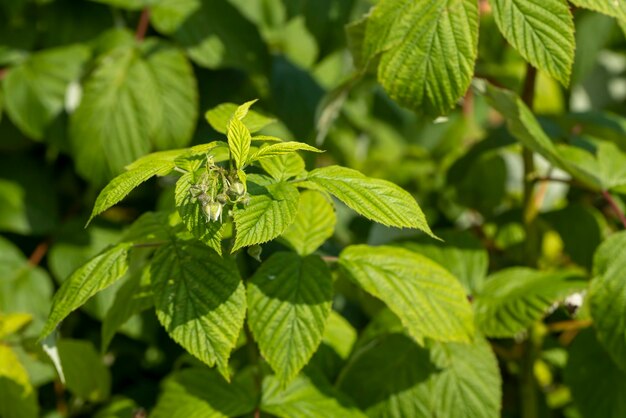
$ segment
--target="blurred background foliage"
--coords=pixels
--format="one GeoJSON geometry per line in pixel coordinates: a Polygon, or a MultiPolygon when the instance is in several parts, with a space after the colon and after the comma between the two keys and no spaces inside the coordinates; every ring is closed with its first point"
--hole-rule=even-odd
{"type": "MultiPolygon", "coordinates": [[[[416,196],[435,232],[447,242],[442,244],[370,223],[348,211],[338,210],[337,233],[322,249],[333,256],[345,245],[358,243],[402,245],[431,257],[455,273],[471,296],[481,291],[490,273],[525,263],[523,248],[527,240],[521,213],[523,177],[520,147],[482,96],[469,92],[447,116],[435,118],[402,107],[390,99],[373,74],[356,72],[344,26],[361,18],[375,1],[361,0],[0,0],[0,325],[0,414],[3,418],[42,416],[138,417],[155,406],[163,377],[192,360],[158,328],[153,314],[129,312],[108,348],[100,351],[102,322],[124,285],[109,287],[63,324],[58,353],[67,373],[65,388],[35,339],[49,309],[52,292],[76,267],[117,239],[126,226],[146,210],[171,207],[173,188],[166,178],[148,182],[85,231],[83,227],[100,188],[134,159],[151,151],[183,147],[219,138],[202,117],[207,110],[221,103],[261,99],[255,109],[279,120],[263,132],[309,143],[327,150],[322,156],[307,156],[307,167],[337,163],[398,183],[416,196]],[[18,360],[24,369],[11,372],[18,360]]],[[[615,152],[626,159],[626,38],[614,19],[589,11],[574,8],[577,48],[568,90],[539,70],[533,107],[545,131],[557,141],[593,150],[602,140],[615,144],[615,152]]],[[[516,339],[498,339],[492,344],[503,376],[503,417],[519,417],[518,378],[528,366],[541,387],[542,416],[624,416],[623,395],[626,373],[616,368],[588,329],[571,345],[573,334],[538,325],[544,335],[543,350],[532,365],[520,365],[516,339]],[[608,378],[612,379],[605,392],[620,404],[601,403],[609,412],[598,415],[591,405],[603,391],[585,392],[585,387],[608,378]],[[582,393],[577,407],[571,396],[582,393]]],[[[570,176],[536,156],[540,176],[561,178],[559,182],[538,181],[539,237],[533,237],[539,266],[544,269],[573,268],[590,275],[594,251],[607,235],[620,227],[614,211],[598,193],[568,184],[570,176]]],[[[526,72],[526,62],[503,39],[483,1],[475,76],[519,92],[526,72]]],[[[382,307],[339,276],[335,309],[344,316],[333,327],[343,342],[343,355],[318,354],[332,382],[349,354],[353,340],[382,307]]],[[[562,306],[550,315],[555,322],[568,317],[562,306]]],[[[403,346],[407,341],[388,341],[382,350],[403,346]]],[[[345,375],[338,386],[350,394],[349,379],[345,375]]],[[[619,190],[614,200],[624,209],[619,190]]]]}

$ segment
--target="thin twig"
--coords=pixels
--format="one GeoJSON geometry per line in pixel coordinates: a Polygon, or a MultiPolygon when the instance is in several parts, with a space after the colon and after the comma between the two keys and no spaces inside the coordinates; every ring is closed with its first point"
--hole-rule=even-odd
{"type": "Polygon", "coordinates": [[[46,239],[38,244],[34,250],[29,257],[28,262],[31,266],[35,266],[39,265],[44,257],[47,253],[50,245],[49,239],[46,239]]]}
{"type": "Polygon", "coordinates": [[[626,228],[626,216],[619,206],[615,200],[608,191],[604,190],[602,194],[604,198],[611,207],[620,220],[623,226],[626,228]]]}
{"type": "Polygon", "coordinates": [[[339,259],[338,257],[334,256],[324,256],[320,257],[326,262],[330,263],[334,263],[338,261],[339,259]]]}
{"type": "Polygon", "coordinates": [[[143,8],[138,24],[136,29],[135,38],[140,41],[144,39],[145,35],[146,35],[149,24],[150,16],[150,12],[148,8],[143,8]]]}
{"type": "Polygon", "coordinates": [[[0,68],[0,80],[1,80],[7,75],[8,71],[8,69],[6,68],[0,68]]]}
{"type": "Polygon", "coordinates": [[[548,330],[555,332],[559,332],[575,330],[586,328],[592,325],[592,320],[568,320],[566,321],[561,321],[548,324],[547,325],[548,330]]]}

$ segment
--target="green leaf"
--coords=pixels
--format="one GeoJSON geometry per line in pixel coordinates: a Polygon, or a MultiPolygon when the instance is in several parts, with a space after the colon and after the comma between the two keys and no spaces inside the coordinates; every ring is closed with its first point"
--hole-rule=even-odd
{"type": "Polygon", "coordinates": [[[151,264],[152,285],[158,319],[172,338],[192,354],[210,366],[216,365],[223,376],[229,377],[228,360],[231,351],[234,347],[243,324],[246,311],[246,299],[245,290],[236,266],[232,260],[222,258],[212,250],[200,243],[190,242],[174,242],[158,249],[151,264]]]}
{"type": "Polygon", "coordinates": [[[0,344],[0,416],[4,418],[35,418],[39,416],[39,409],[36,394],[29,381],[28,373],[11,347],[0,344]]]}
{"type": "Polygon", "coordinates": [[[571,0],[571,3],[581,8],[585,8],[599,12],[616,18],[622,22],[626,22],[626,3],[620,1],[610,0],[571,0]]]}
{"type": "Polygon", "coordinates": [[[237,169],[242,169],[248,160],[251,142],[251,136],[250,132],[244,124],[237,118],[233,117],[229,123],[227,132],[229,148],[237,169]]]}
{"type": "Polygon", "coordinates": [[[500,416],[501,400],[501,379],[497,361],[487,341],[481,338],[471,344],[437,343],[430,350],[417,346],[412,340],[401,334],[389,334],[378,338],[357,351],[341,374],[338,387],[356,400],[369,417],[404,417],[427,418],[435,417],[458,418],[472,417],[477,418],[494,418],[500,416]]]}
{"type": "Polygon", "coordinates": [[[567,365],[564,372],[564,380],[570,389],[574,403],[578,408],[581,416],[585,418],[610,417],[619,417],[626,416],[626,373],[615,364],[596,339],[591,328],[581,331],[570,347],[567,365]]]}
{"type": "Polygon", "coordinates": [[[488,271],[489,261],[489,256],[481,241],[468,231],[445,230],[438,233],[443,241],[436,241],[426,237],[412,241],[403,242],[398,245],[402,247],[428,257],[451,272],[464,286],[468,294],[476,294],[481,288],[488,271]]]}
{"type": "Polygon", "coordinates": [[[421,344],[426,337],[441,341],[469,342],[474,332],[472,310],[462,286],[447,270],[425,257],[404,249],[391,247],[370,247],[362,245],[346,247],[339,256],[340,265],[364,290],[383,301],[400,319],[412,337],[421,344]]]}
{"type": "Polygon", "coordinates": [[[263,169],[265,171],[276,180],[281,181],[285,181],[301,174],[305,171],[305,164],[303,159],[297,154],[294,153],[290,154],[286,154],[259,160],[259,163],[263,169]]]}
{"type": "Polygon", "coordinates": [[[17,313],[5,314],[0,312],[0,340],[10,335],[18,332],[29,324],[33,320],[32,315],[25,313],[17,313]]]}
{"type": "Polygon", "coordinates": [[[109,182],[103,190],[99,194],[87,224],[95,217],[121,201],[134,189],[147,180],[156,175],[161,176],[168,174],[174,169],[175,165],[172,161],[151,161],[125,172],[119,175],[109,182]]]}
{"type": "Polygon", "coordinates": [[[593,268],[593,279],[590,284],[589,297],[590,309],[597,335],[598,340],[604,347],[616,364],[617,364],[626,372],[626,286],[624,282],[624,271],[626,267],[626,256],[622,250],[626,244],[626,232],[621,232],[611,236],[600,245],[595,254],[593,268]]]}
{"type": "Polygon", "coordinates": [[[149,69],[154,79],[161,102],[161,108],[152,118],[158,118],[161,122],[154,132],[151,143],[158,149],[164,149],[187,146],[195,130],[198,117],[198,88],[192,65],[181,50],[173,46],[160,41],[155,38],[144,40],[141,46],[149,69]]]}
{"type": "Polygon", "coordinates": [[[221,242],[222,235],[221,233],[222,223],[218,221],[208,221],[203,211],[201,203],[197,199],[193,198],[190,188],[195,182],[194,173],[186,173],[180,177],[176,184],[175,196],[176,208],[188,230],[199,240],[220,254],[222,253],[221,242]]]}
{"type": "Polygon", "coordinates": [[[101,351],[105,352],[118,329],[128,321],[132,316],[142,312],[153,306],[154,302],[152,293],[150,272],[147,267],[142,270],[134,272],[116,293],[114,302],[108,310],[106,315],[102,323],[101,334],[101,351]]]}
{"type": "Polygon", "coordinates": [[[63,284],[54,297],[48,319],[40,335],[44,337],[51,333],[59,323],[73,311],[81,306],[92,296],[111,285],[124,276],[128,268],[128,254],[132,245],[128,243],[122,243],[107,249],[76,270],[63,284]]]}
{"type": "Polygon", "coordinates": [[[251,331],[260,348],[261,353],[284,384],[293,379],[312,356],[321,342],[326,322],[331,310],[333,290],[332,277],[330,271],[323,260],[316,256],[301,257],[293,253],[280,252],[274,254],[260,266],[248,284],[248,303],[249,309],[248,322],[251,331]]]}
{"type": "Polygon", "coordinates": [[[382,52],[378,69],[378,79],[389,95],[399,103],[414,110],[433,115],[447,113],[465,93],[469,86],[472,78],[477,51],[478,39],[478,3],[472,0],[443,0],[434,2],[407,0],[382,0],[376,7],[368,20],[363,48],[366,61],[373,59],[375,54],[382,52]]]}
{"type": "Polygon", "coordinates": [[[195,92],[195,80],[189,64],[180,52],[166,43],[150,40],[139,46],[132,44],[120,46],[101,56],[96,63],[96,67],[85,82],[82,100],[76,111],[71,115],[70,134],[75,153],[79,173],[96,183],[102,183],[121,171],[123,167],[155,148],[169,148],[184,145],[190,140],[197,116],[197,98],[195,92]]]}
{"type": "Polygon", "coordinates": [[[32,266],[18,248],[6,239],[0,237],[0,311],[6,314],[15,313],[28,313],[33,316],[33,323],[23,332],[28,336],[34,336],[39,332],[48,313],[50,305],[50,299],[53,292],[52,282],[46,271],[39,267],[32,266]]]}
{"type": "Polygon", "coordinates": [[[243,416],[254,411],[257,401],[255,383],[252,374],[245,371],[236,375],[231,383],[226,382],[222,376],[212,370],[196,368],[192,368],[179,371],[168,377],[162,385],[162,392],[154,409],[150,416],[154,418],[187,418],[191,417],[216,418],[227,418],[237,416],[243,416]]]}
{"type": "Polygon", "coordinates": [[[262,390],[261,410],[281,418],[339,417],[346,418],[363,418],[364,416],[357,408],[353,406],[349,399],[334,388],[321,376],[310,373],[306,375],[300,374],[284,389],[279,379],[274,376],[268,376],[263,379],[262,390]]]}
{"type": "Polygon", "coordinates": [[[281,235],[297,253],[303,256],[310,254],[317,250],[325,241],[333,235],[336,222],[336,218],[333,205],[323,194],[315,191],[303,191],[300,196],[296,218],[289,228],[281,235]]]}
{"type": "Polygon", "coordinates": [[[566,0],[491,0],[494,17],[499,28],[507,41],[527,60],[534,66],[545,71],[566,86],[569,85],[571,70],[574,59],[575,44],[573,19],[566,0]]]}
{"type": "Polygon", "coordinates": [[[89,49],[81,44],[72,46],[49,49],[31,55],[18,65],[10,69],[3,81],[6,109],[13,122],[29,137],[39,140],[43,139],[45,130],[58,115],[63,111],[65,100],[66,90],[70,82],[77,80],[80,76],[85,62],[89,59],[90,53],[89,49]]]}
{"type": "Polygon", "coordinates": [[[111,376],[109,370],[104,364],[102,358],[90,342],[81,340],[71,340],[67,339],[58,341],[57,346],[67,388],[75,395],[88,401],[95,402],[101,402],[109,397],[111,388],[111,376]]]}
{"type": "Polygon", "coordinates": [[[161,0],[151,8],[152,12],[151,22],[157,30],[165,34],[169,35],[186,49],[189,56],[200,66],[212,69],[233,67],[245,70],[260,71],[266,68],[269,58],[267,49],[255,25],[248,21],[231,3],[220,0],[161,0]]]}
{"type": "Polygon", "coordinates": [[[308,180],[318,185],[324,190],[332,194],[352,209],[369,219],[387,226],[415,228],[421,230],[429,235],[433,236],[421,209],[413,197],[407,192],[391,182],[379,179],[369,178],[355,170],[337,166],[330,166],[311,171],[307,177],[308,180]]]}
{"type": "Polygon", "coordinates": [[[325,152],[316,148],[307,144],[299,142],[282,142],[277,144],[267,145],[260,148],[249,158],[249,162],[255,161],[261,159],[280,155],[289,154],[301,150],[319,153],[325,152]]]}
{"type": "MultiPolygon", "coordinates": [[[[223,103],[207,111],[205,116],[209,124],[217,131],[226,135],[229,121],[236,111],[239,106],[233,103],[223,103]]],[[[275,122],[275,120],[252,110],[249,110],[244,117],[240,119],[249,130],[252,133],[257,132],[270,124],[275,122]]]]}
{"type": "Polygon", "coordinates": [[[250,201],[248,205],[234,210],[234,220],[236,228],[236,234],[233,252],[240,248],[269,241],[281,235],[291,224],[295,220],[299,198],[299,192],[293,185],[286,183],[278,183],[262,185],[249,182],[248,189],[250,196],[250,201]]]}
{"type": "Polygon", "coordinates": [[[502,270],[488,277],[481,291],[477,296],[474,303],[477,327],[488,337],[513,337],[544,317],[553,304],[560,301],[571,294],[586,288],[587,283],[571,272],[542,272],[528,268],[516,267],[502,270]]]}

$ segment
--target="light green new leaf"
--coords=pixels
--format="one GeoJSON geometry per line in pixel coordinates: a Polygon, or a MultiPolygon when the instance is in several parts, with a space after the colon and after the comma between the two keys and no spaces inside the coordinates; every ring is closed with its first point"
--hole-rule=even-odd
{"type": "Polygon", "coordinates": [[[442,0],[438,1],[418,0],[383,0],[376,7],[367,24],[364,45],[366,58],[371,59],[373,53],[383,51],[378,69],[378,80],[393,99],[413,110],[433,115],[446,114],[465,93],[470,84],[477,55],[478,35],[478,3],[473,0],[442,0]]]}
{"type": "Polygon", "coordinates": [[[158,319],[173,339],[189,352],[210,366],[217,365],[219,371],[225,378],[229,377],[228,360],[243,325],[246,309],[246,299],[245,290],[236,266],[232,260],[223,258],[201,243],[191,241],[187,242],[174,242],[157,250],[151,264],[152,285],[158,319]]]}
{"type": "Polygon", "coordinates": [[[57,343],[58,352],[67,388],[74,394],[79,397],[92,402],[101,402],[109,397],[111,389],[111,375],[109,369],[105,366],[101,356],[90,342],[81,340],[60,339],[57,343]]]}
{"type": "Polygon", "coordinates": [[[254,376],[247,370],[237,374],[231,383],[226,382],[223,377],[213,370],[196,368],[190,368],[179,371],[168,377],[162,385],[162,390],[157,403],[151,414],[151,418],[227,418],[249,414],[254,410],[257,403],[254,376]]]}
{"type": "Polygon", "coordinates": [[[586,329],[581,331],[570,347],[567,365],[564,371],[564,381],[571,390],[572,398],[580,414],[584,418],[612,417],[616,418],[626,416],[626,373],[613,362],[600,343],[596,339],[592,329],[586,329]]]}
{"type": "Polygon", "coordinates": [[[39,417],[39,409],[36,394],[29,381],[28,373],[12,348],[6,345],[0,344],[0,417],[7,418],[35,418],[39,417]]]}
{"type": "Polygon", "coordinates": [[[387,226],[415,228],[433,236],[421,209],[413,197],[407,192],[398,186],[385,180],[370,178],[355,170],[338,166],[330,166],[311,171],[307,177],[307,179],[333,195],[352,209],[369,219],[387,226]]]}
{"type": "Polygon", "coordinates": [[[582,8],[586,8],[592,10],[617,18],[621,22],[626,22],[626,3],[620,0],[569,0],[575,5],[582,8]]]}
{"type": "Polygon", "coordinates": [[[229,148],[237,169],[242,169],[247,162],[250,150],[251,140],[251,134],[247,127],[237,118],[232,118],[228,125],[227,132],[229,148]]]}
{"type": "MultiPolygon", "coordinates": [[[[207,111],[205,116],[209,124],[217,131],[224,134],[227,134],[227,127],[230,120],[239,107],[233,103],[223,103],[207,111]]],[[[244,117],[240,119],[249,130],[252,133],[259,131],[268,125],[275,122],[275,120],[252,110],[249,110],[244,117]]]]}
{"type": "Polygon", "coordinates": [[[174,47],[162,41],[150,40],[139,46],[131,44],[118,47],[100,57],[94,70],[86,80],[82,100],[76,111],[72,114],[70,122],[70,134],[79,172],[92,181],[102,183],[121,171],[123,167],[155,148],[170,148],[185,145],[191,138],[197,115],[197,100],[194,75],[184,55],[174,47]]]}
{"type": "Polygon", "coordinates": [[[560,301],[570,294],[583,290],[588,285],[581,278],[570,272],[542,272],[528,268],[516,267],[500,271],[487,278],[482,290],[476,298],[474,304],[477,327],[488,337],[513,337],[544,317],[552,305],[560,301]]]}
{"type": "Polygon", "coordinates": [[[276,373],[280,381],[285,384],[295,377],[305,364],[309,361],[321,342],[326,322],[331,310],[333,287],[331,273],[324,261],[313,255],[303,258],[293,253],[280,252],[272,255],[256,272],[248,284],[248,324],[262,354],[276,373]]]}
{"type": "Polygon", "coordinates": [[[275,179],[279,181],[285,181],[301,174],[305,171],[305,163],[301,156],[295,153],[291,153],[259,160],[259,162],[264,171],[266,172],[275,179]]]}
{"type": "Polygon", "coordinates": [[[73,311],[81,306],[92,296],[111,285],[124,276],[128,268],[128,256],[132,243],[121,243],[107,249],[77,269],[70,277],[65,280],[53,299],[50,314],[41,334],[42,338],[51,333],[59,323],[73,311]]]}
{"type": "Polygon", "coordinates": [[[338,387],[356,400],[369,417],[404,417],[427,418],[435,417],[458,418],[495,418],[499,416],[501,401],[501,380],[497,361],[486,340],[478,338],[472,344],[442,343],[434,344],[430,350],[417,346],[414,341],[401,334],[391,334],[381,336],[355,353],[341,375],[338,387]]]}
{"type": "Polygon", "coordinates": [[[411,336],[422,344],[425,337],[441,341],[469,342],[474,332],[472,310],[462,286],[447,270],[425,257],[401,248],[357,245],[348,247],[340,253],[339,264],[364,290],[383,301],[399,317],[411,336]]]}
{"type": "Polygon", "coordinates": [[[31,322],[33,318],[31,314],[25,313],[10,313],[6,314],[0,312],[0,340],[6,337],[19,331],[25,327],[31,322]]]}
{"type": "Polygon", "coordinates": [[[348,398],[336,389],[322,376],[311,371],[300,375],[284,388],[279,379],[274,376],[268,376],[263,379],[262,390],[261,410],[280,418],[301,418],[324,417],[359,418],[365,418],[364,414],[357,409],[348,398]]]}
{"type": "Polygon", "coordinates": [[[222,223],[218,221],[208,221],[203,212],[202,205],[197,199],[193,197],[190,188],[195,182],[193,173],[186,173],[176,182],[175,196],[176,208],[188,230],[198,239],[220,254],[222,253],[221,242],[222,235],[221,232],[222,223]]]}
{"type": "Polygon", "coordinates": [[[236,228],[236,234],[233,252],[240,248],[269,241],[281,235],[294,221],[298,207],[299,193],[295,186],[287,183],[276,183],[263,186],[249,182],[250,203],[246,206],[235,208],[233,216],[236,228]]]}
{"type": "Polygon", "coordinates": [[[316,191],[305,191],[300,194],[300,198],[296,217],[292,225],[284,232],[282,236],[297,253],[303,256],[313,253],[316,250],[329,238],[333,235],[336,222],[336,217],[332,203],[321,193],[316,191]]]}
{"type": "Polygon", "coordinates": [[[234,113],[233,114],[233,118],[235,118],[239,120],[243,120],[247,115],[249,111],[251,106],[259,100],[257,99],[253,99],[238,106],[234,113]]]}
{"type": "Polygon", "coordinates": [[[626,243],[626,232],[621,232],[611,236],[598,247],[594,257],[593,273],[594,277],[590,285],[589,297],[590,309],[599,342],[603,345],[613,360],[626,372],[626,285],[625,281],[626,263],[626,255],[624,251],[626,243]]]}
{"type": "Polygon", "coordinates": [[[153,306],[154,302],[151,287],[150,269],[146,268],[132,273],[127,281],[116,293],[114,302],[108,310],[102,323],[101,334],[101,350],[105,352],[118,329],[126,323],[132,316],[140,313],[153,306]]]}
{"type": "Polygon", "coordinates": [[[575,49],[574,25],[567,1],[563,0],[490,0],[496,23],[507,41],[527,60],[534,66],[545,71],[566,86],[569,82],[575,49]]]}
{"type": "Polygon", "coordinates": [[[289,154],[300,150],[320,153],[325,152],[314,147],[304,143],[298,142],[293,142],[283,142],[264,146],[260,148],[249,158],[249,162],[251,162],[265,158],[281,155],[289,154]]]}
{"type": "Polygon", "coordinates": [[[31,55],[17,66],[10,68],[3,82],[6,110],[12,120],[25,134],[34,139],[41,140],[47,127],[62,111],[64,106],[67,87],[69,83],[78,79],[81,74],[85,62],[89,59],[90,53],[88,48],[82,45],[71,46],[49,49],[31,55]]]}
{"type": "Polygon", "coordinates": [[[95,217],[116,204],[126,197],[131,191],[147,180],[156,175],[161,176],[168,174],[174,169],[175,165],[173,161],[157,160],[153,160],[137,166],[134,168],[119,175],[109,182],[97,197],[95,204],[87,224],[95,217]]]}

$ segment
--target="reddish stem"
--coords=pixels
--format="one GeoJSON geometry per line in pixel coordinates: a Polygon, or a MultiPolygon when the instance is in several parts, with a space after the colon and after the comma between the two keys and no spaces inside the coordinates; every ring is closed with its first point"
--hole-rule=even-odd
{"type": "Polygon", "coordinates": [[[0,68],[0,80],[1,80],[7,75],[8,71],[8,69],[6,68],[0,68]]]}
{"type": "Polygon", "coordinates": [[[144,39],[145,35],[146,35],[149,24],[150,16],[150,12],[148,8],[144,8],[142,12],[136,29],[135,38],[140,41],[144,39]]]}
{"type": "Polygon", "coordinates": [[[38,266],[46,254],[49,248],[49,240],[46,240],[39,243],[30,256],[28,261],[31,266],[38,266]]]}
{"type": "Polygon", "coordinates": [[[602,194],[604,198],[611,207],[614,212],[618,217],[625,228],[626,228],[626,215],[622,211],[615,200],[614,199],[609,192],[605,190],[602,194]]]}

